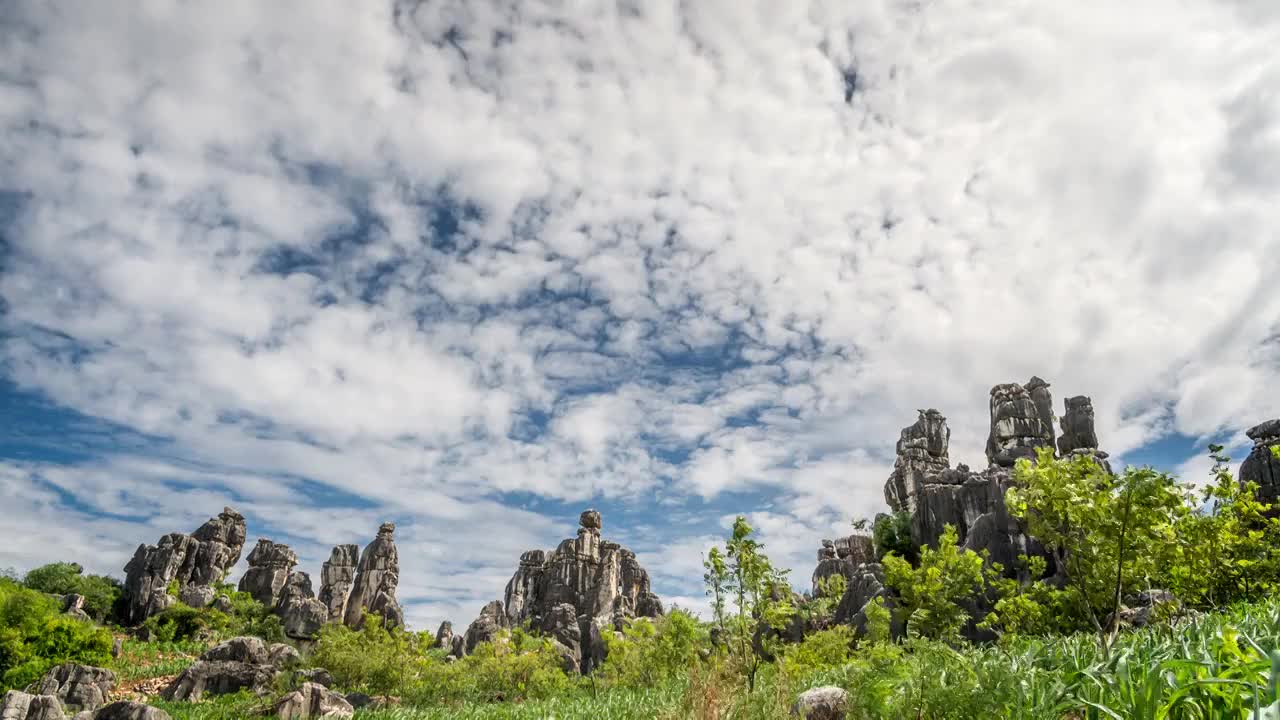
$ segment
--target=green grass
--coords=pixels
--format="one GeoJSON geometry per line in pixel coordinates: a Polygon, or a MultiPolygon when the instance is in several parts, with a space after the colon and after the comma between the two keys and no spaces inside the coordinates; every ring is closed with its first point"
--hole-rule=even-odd
{"type": "Polygon", "coordinates": [[[178,674],[194,662],[197,657],[207,649],[207,644],[200,642],[143,642],[126,638],[123,644],[120,657],[113,659],[108,667],[115,672],[121,681],[131,681],[178,674]]]}
{"type": "MultiPolygon", "coordinates": [[[[861,649],[850,662],[789,677],[770,666],[763,672],[753,694],[730,672],[706,667],[691,673],[691,680],[648,689],[601,688],[594,694],[586,681],[554,699],[523,702],[424,707],[401,707],[357,712],[359,720],[487,720],[707,718],[749,720],[785,717],[791,700],[807,687],[834,684],[851,692],[851,718],[1009,718],[1013,720],[1167,720],[1280,719],[1276,685],[1280,675],[1280,599],[1258,605],[1234,608],[1169,627],[1149,629],[1122,635],[1108,652],[1089,634],[1053,639],[1028,639],[1000,646],[958,647],[923,641],[861,649]]],[[[155,702],[178,720],[218,720],[248,717],[271,700],[234,695],[196,704],[155,702]]],[[[177,666],[173,655],[199,651],[193,647],[127,647],[125,658],[143,658],[146,667],[125,673],[138,676],[177,666]]]]}

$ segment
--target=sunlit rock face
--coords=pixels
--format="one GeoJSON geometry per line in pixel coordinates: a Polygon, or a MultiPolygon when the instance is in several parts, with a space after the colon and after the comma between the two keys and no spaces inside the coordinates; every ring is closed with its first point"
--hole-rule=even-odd
{"type": "Polygon", "coordinates": [[[403,626],[403,613],[396,598],[399,574],[398,553],[393,538],[395,524],[387,522],[381,525],[376,537],[364,550],[359,559],[350,595],[346,603],[344,621],[347,626],[359,628],[363,622],[363,616],[366,611],[383,616],[384,626],[403,626]]]}
{"type": "Polygon", "coordinates": [[[192,534],[172,533],[161,538],[157,545],[140,545],[125,568],[126,578],[123,589],[126,622],[136,625],[173,604],[174,598],[168,592],[170,585],[177,582],[179,597],[213,597],[212,585],[221,581],[229,569],[239,561],[246,536],[246,524],[243,516],[228,506],[217,516],[206,522],[192,534]]]}
{"type": "Polygon", "coordinates": [[[886,482],[884,492],[886,501],[895,512],[914,512],[921,487],[928,477],[935,475],[949,467],[948,448],[950,433],[945,417],[935,409],[918,411],[919,417],[914,424],[903,429],[897,444],[897,456],[893,473],[886,482]]]}
{"type": "Polygon", "coordinates": [[[1034,375],[1025,386],[1014,383],[996,385],[990,392],[990,414],[991,422],[986,451],[989,464],[1012,468],[1019,458],[1034,459],[1036,450],[1043,447],[1055,448],[1055,434],[1052,410],[1052,397],[1048,389],[1049,385],[1034,375]]]}

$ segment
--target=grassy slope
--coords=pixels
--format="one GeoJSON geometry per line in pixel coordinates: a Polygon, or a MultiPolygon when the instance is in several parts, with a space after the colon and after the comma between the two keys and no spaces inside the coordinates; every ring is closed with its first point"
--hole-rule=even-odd
{"type": "MultiPolygon", "coordinates": [[[[767,671],[753,695],[724,675],[696,671],[692,683],[645,690],[602,689],[596,698],[585,688],[551,701],[442,708],[401,708],[357,713],[362,720],[589,718],[784,718],[791,699],[805,688],[833,683],[850,690],[853,718],[992,718],[1045,719],[1244,718],[1276,701],[1275,678],[1280,666],[1280,654],[1273,669],[1272,653],[1280,646],[1280,604],[1279,600],[1257,606],[1233,609],[1170,628],[1146,630],[1122,636],[1108,655],[1091,636],[1027,641],[1004,647],[969,647],[955,650],[933,643],[919,643],[868,650],[846,665],[817,670],[793,679],[767,671]]],[[[128,677],[171,674],[192,648],[133,648],[127,651],[120,668],[128,677]]],[[[193,705],[160,703],[177,720],[211,720],[246,717],[261,701],[235,696],[193,705]]]]}

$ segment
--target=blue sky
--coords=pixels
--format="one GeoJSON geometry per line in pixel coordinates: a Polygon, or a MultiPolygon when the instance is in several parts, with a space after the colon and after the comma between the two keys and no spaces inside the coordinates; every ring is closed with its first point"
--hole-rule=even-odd
{"type": "Polygon", "coordinates": [[[229,503],[248,515],[251,534],[291,543],[314,576],[332,544],[369,541],[383,519],[398,522],[403,602],[414,626],[467,621],[502,589],[523,549],[554,547],[588,505],[604,511],[605,534],[636,549],[667,600],[700,607],[700,555],[737,512],[751,515],[769,551],[805,586],[820,539],[848,532],[850,519],[879,512],[898,434],[920,408],[937,407],[951,420],[953,461],[981,467],[991,385],[1043,376],[1056,397],[1093,396],[1102,446],[1123,461],[1204,476],[1207,439],[1225,439],[1242,458],[1244,428],[1280,414],[1280,294],[1275,292],[1280,243],[1280,13],[1272,2],[1209,0],[1011,6],[1002,2],[588,2],[569,15],[558,3],[478,1],[253,3],[18,2],[0,15],[0,494],[0,568],[68,559],[117,575],[137,543],[193,528],[229,503]]]}

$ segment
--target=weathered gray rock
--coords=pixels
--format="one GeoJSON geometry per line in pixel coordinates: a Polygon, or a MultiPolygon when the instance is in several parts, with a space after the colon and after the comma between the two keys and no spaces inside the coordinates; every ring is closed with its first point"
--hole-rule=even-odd
{"type": "Polygon", "coordinates": [[[200,527],[190,536],[179,533],[172,533],[161,538],[157,545],[140,545],[125,568],[126,576],[123,593],[126,602],[125,619],[129,624],[136,624],[171,605],[174,599],[166,593],[169,585],[176,580],[180,592],[188,586],[209,587],[222,580],[228,570],[239,560],[245,537],[245,519],[232,508],[224,508],[223,512],[200,527]]]}
{"type": "Polygon", "coordinates": [[[380,527],[377,536],[365,549],[360,557],[355,578],[345,611],[344,622],[350,627],[360,627],[363,623],[363,616],[366,611],[381,615],[388,627],[403,624],[403,616],[395,596],[399,572],[398,553],[392,537],[396,526],[392,523],[383,523],[380,527]]]}
{"type": "Polygon", "coordinates": [[[454,635],[452,638],[449,657],[456,658],[460,658],[464,656],[466,651],[465,646],[465,639],[464,635],[454,635]]]}
{"type": "Polygon", "coordinates": [[[884,486],[885,500],[895,512],[914,512],[919,491],[926,478],[949,468],[948,447],[950,434],[945,417],[935,409],[918,410],[918,419],[914,424],[903,429],[896,448],[897,454],[894,470],[884,486]]]}
{"type": "Polygon", "coordinates": [[[575,616],[602,625],[616,625],[620,619],[638,616],[655,617],[663,613],[661,600],[652,591],[649,573],[640,565],[633,551],[601,538],[602,519],[596,510],[586,510],[580,516],[580,526],[576,539],[566,539],[553,551],[531,550],[522,554],[518,568],[506,587],[503,603],[509,626],[529,621],[539,627],[557,605],[567,604],[573,607],[575,616]]]}
{"type": "Polygon", "coordinates": [[[278,669],[295,667],[301,663],[301,656],[297,649],[285,643],[274,643],[267,648],[268,663],[278,669]]]}
{"type": "Polygon", "coordinates": [[[304,572],[296,571],[291,573],[285,587],[282,591],[276,613],[281,617],[285,635],[295,639],[311,639],[317,634],[321,627],[329,621],[329,609],[314,596],[309,575],[304,572]]]}
{"type": "Polygon", "coordinates": [[[354,714],[354,709],[344,696],[316,683],[306,682],[299,689],[284,696],[275,706],[275,715],[282,720],[309,720],[313,718],[351,718],[354,714]]]}
{"type": "Polygon", "coordinates": [[[451,648],[452,644],[452,639],[454,635],[451,622],[445,619],[440,625],[435,635],[435,639],[432,648],[451,648]]]}
{"type": "Polygon", "coordinates": [[[483,607],[479,616],[470,624],[465,633],[463,649],[465,654],[470,655],[479,643],[491,642],[500,630],[510,627],[505,610],[501,601],[492,601],[483,607]]]}
{"type": "Polygon", "coordinates": [[[329,671],[323,668],[308,668],[295,671],[296,676],[302,681],[315,683],[327,687],[332,687],[334,683],[334,679],[329,671]]]}
{"type": "Polygon", "coordinates": [[[121,701],[105,706],[94,714],[93,720],[171,720],[171,716],[165,711],[141,703],[129,701],[121,701]]]}
{"type": "Polygon", "coordinates": [[[824,539],[818,552],[819,562],[811,577],[811,588],[814,595],[819,594],[819,582],[834,575],[843,575],[846,579],[850,579],[858,567],[866,563],[872,563],[876,561],[874,542],[870,535],[863,533],[856,533],[851,535],[832,540],[824,539]]]}
{"type": "MultiPolygon", "coordinates": [[[[1274,505],[1280,504],[1280,461],[1272,453],[1271,448],[1280,444],[1280,419],[1274,419],[1252,427],[1247,432],[1248,437],[1254,442],[1254,446],[1242,464],[1239,471],[1239,482],[1243,485],[1252,482],[1257,484],[1257,500],[1274,505]]],[[[1272,513],[1280,513],[1280,507],[1273,509],[1272,513]]]]}
{"type": "Polygon", "coordinates": [[[225,594],[217,596],[212,603],[213,608],[227,614],[232,614],[234,611],[234,606],[229,596],[225,594]]]}
{"type": "Polygon", "coordinates": [[[249,594],[257,601],[269,608],[276,608],[294,567],[298,564],[297,554],[286,545],[274,542],[265,538],[259,538],[256,545],[248,557],[249,568],[239,582],[238,589],[249,594]]]}
{"type": "Polygon", "coordinates": [[[162,691],[162,698],[171,701],[199,701],[205,694],[218,695],[248,689],[257,694],[262,694],[270,690],[278,669],[272,662],[272,654],[263,641],[255,637],[236,637],[209,649],[193,664],[185,670],[162,691]]]}
{"type": "Polygon", "coordinates": [[[102,668],[72,663],[65,663],[50,670],[38,684],[36,690],[39,694],[57,697],[67,708],[77,710],[94,710],[105,704],[111,690],[116,686],[116,676],[112,671],[102,668]]]}
{"type": "Polygon", "coordinates": [[[550,637],[554,641],[563,661],[563,668],[566,673],[582,672],[582,630],[574,605],[562,603],[555,606],[544,618],[540,629],[545,637],[550,637]]]}
{"type": "Polygon", "coordinates": [[[834,686],[823,686],[805,691],[798,697],[791,710],[792,715],[808,720],[845,720],[848,706],[848,693],[844,689],[834,686]]]}
{"type": "Polygon", "coordinates": [[[75,618],[87,621],[93,619],[84,611],[83,607],[86,600],[84,596],[77,594],[69,594],[62,597],[62,612],[75,618]]]}
{"type": "Polygon", "coordinates": [[[1090,398],[1086,396],[1075,396],[1064,399],[1065,413],[1060,419],[1062,434],[1057,441],[1059,455],[1065,456],[1078,449],[1097,450],[1099,445],[1094,426],[1094,412],[1090,398]]]}
{"type": "Polygon", "coordinates": [[[217,594],[214,588],[209,586],[187,585],[180,590],[179,595],[179,600],[183,603],[194,608],[201,608],[209,606],[213,601],[217,594]]]}
{"type": "Polygon", "coordinates": [[[11,690],[6,693],[0,706],[0,720],[67,720],[58,698],[51,695],[30,694],[15,690],[11,690]]]}
{"type": "Polygon", "coordinates": [[[329,622],[343,622],[351,590],[354,584],[359,558],[359,547],[353,544],[336,545],[331,552],[330,559],[323,564],[321,576],[321,587],[318,599],[327,609],[329,622]]]}
{"type": "Polygon", "coordinates": [[[995,385],[990,392],[990,411],[991,425],[987,443],[986,453],[989,463],[1003,467],[1013,467],[1019,458],[1035,459],[1036,449],[1043,447],[1055,448],[1055,433],[1052,412],[1052,402],[1047,383],[1034,375],[1025,387],[1016,383],[995,385]]]}

